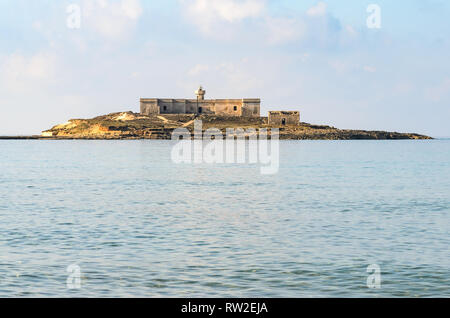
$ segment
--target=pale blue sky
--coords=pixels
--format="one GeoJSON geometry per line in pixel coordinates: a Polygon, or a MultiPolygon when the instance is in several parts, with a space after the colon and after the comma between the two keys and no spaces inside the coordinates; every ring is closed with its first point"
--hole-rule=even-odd
{"type": "Polygon", "coordinates": [[[0,0],[0,135],[21,134],[35,134],[72,118],[88,118],[111,112],[132,110],[139,112],[139,97],[165,97],[192,98],[199,83],[205,87],[209,98],[261,97],[263,115],[270,109],[300,110],[303,122],[327,124],[342,128],[389,130],[424,133],[434,136],[450,136],[450,65],[448,61],[450,50],[450,2],[443,0],[345,0],[320,1],[300,0],[169,0],[159,1],[129,0],[90,0],[68,1],[40,0],[0,0]],[[80,5],[82,13],[80,30],[67,28],[67,6],[72,3],[80,5]],[[369,29],[366,24],[368,4],[377,3],[381,9],[381,29],[369,29]]]}

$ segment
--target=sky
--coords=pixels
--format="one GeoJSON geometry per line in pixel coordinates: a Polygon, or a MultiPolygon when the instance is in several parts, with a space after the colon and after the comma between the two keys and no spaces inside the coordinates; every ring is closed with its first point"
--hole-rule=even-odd
{"type": "Polygon", "coordinates": [[[450,136],[450,39],[450,2],[446,0],[327,0],[81,0],[75,1],[33,0],[0,0],[0,135],[33,135],[73,118],[89,118],[113,112],[128,111],[139,112],[139,98],[195,98],[194,91],[202,84],[206,90],[206,98],[261,98],[261,113],[266,117],[268,110],[300,110],[302,122],[331,125],[342,129],[363,129],[421,133],[437,137],[450,136]],[[368,9],[373,4],[379,9],[379,13],[368,9]]]}

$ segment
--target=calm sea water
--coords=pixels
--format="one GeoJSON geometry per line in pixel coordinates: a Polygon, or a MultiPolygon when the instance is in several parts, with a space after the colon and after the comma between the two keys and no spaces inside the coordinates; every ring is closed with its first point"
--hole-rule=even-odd
{"type": "Polygon", "coordinates": [[[450,179],[450,140],[428,141],[280,141],[281,164],[277,175],[261,175],[257,165],[174,165],[170,159],[171,141],[0,141],[0,296],[85,297],[217,297],[381,297],[450,296],[450,179]],[[367,266],[377,264],[381,270],[381,289],[367,288],[367,266]],[[77,263],[81,272],[81,289],[67,289],[68,266],[77,263]]]}

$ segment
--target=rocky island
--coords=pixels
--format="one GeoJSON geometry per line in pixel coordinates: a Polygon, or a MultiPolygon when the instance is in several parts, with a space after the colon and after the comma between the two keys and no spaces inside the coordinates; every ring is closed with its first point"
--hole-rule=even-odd
{"type": "Polygon", "coordinates": [[[41,136],[0,137],[0,139],[160,139],[165,140],[172,139],[172,134],[176,128],[184,128],[183,138],[189,138],[189,132],[193,139],[194,131],[198,134],[212,128],[220,130],[222,137],[217,134],[216,138],[226,138],[228,129],[236,130],[231,134],[238,138],[243,132],[247,137],[250,135],[254,136],[266,130],[270,139],[271,129],[278,129],[280,140],[353,140],[357,139],[374,140],[403,139],[433,139],[430,137],[412,133],[339,129],[330,126],[309,124],[301,121],[300,111],[273,110],[268,112],[268,117],[261,116],[261,98],[219,99],[205,99],[206,90],[201,86],[195,92],[196,98],[187,99],[169,98],[140,98],[140,113],[135,113],[131,111],[107,114],[90,119],[73,119],[42,132],[41,136]]]}
{"type": "Polygon", "coordinates": [[[43,132],[39,139],[167,139],[171,139],[171,135],[174,129],[183,127],[192,132],[195,120],[202,120],[203,130],[214,128],[220,129],[225,136],[225,128],[241,128],[246,129],[253,128],[258,129],[265,128],[279,128],[279,138],[283,140],[353,140],[357,139],[376,140],[409,139],[433,139],[427,136],[411,133],[338,129],[330,126],[308,124],[303,122],[292,124],[287,123],[269,124],[268,117],[240,117],[197,114],[155,114],[145,115],[141,113],[122,112],[114,113],[89,119],[73,119],[43,132]]]}
{"type": "Polygon", "coordinates": [[[188,99],[166,98],[140,98],[140,113],[126,112],[114,113],[89,119],[74,119],[43,132],[41,138],[66,139],[171,139],[173,131],[178,128],[186,128],[193,137],[195,123],[201,120],[202,131],[212,128],[221,130],[222,135],[226,137],[226,129],[253,129],[257,130],[250,133],[255,134],[262,129],[267,129],[270,137],[270,130],[274,128],[279,129],[279,138],[286,140],[336,140],[369,139],[431,139],[430,137],[411,133],[404,133],[377,131],[351,130],[343,130],[328,126],[308,124],[300,121],[300,111],[269,111],[268,117],[261,117],[261,99],[257,98],[225,99],[205,99],[206,90],[201,86],[195,92],[196,98],[188,99]]]}

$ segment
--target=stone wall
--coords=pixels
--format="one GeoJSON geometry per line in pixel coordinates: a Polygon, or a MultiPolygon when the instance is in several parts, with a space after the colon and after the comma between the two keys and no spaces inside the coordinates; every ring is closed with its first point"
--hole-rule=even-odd
{"type": "Polygon", "coordinates": [[[179,99],[140,99],[140,105],[141,113],[145,115],[158,114],[206,114],[224,116],[255,117],[260,117],[260,99],[219,99],[213,100],[179,99]]]}
{"type": "Polygon", "coordinates": [[[158,105],[160,109],[160,114],[173,114],[186,113],[186,101],[181,99],[158,99],[158,105]]]}
{"type": "Polygon", "coordinates": [[[160,114],[160,108],[158,105],[158,100],[156,99],[141,99],[140,102],[140,113],[144,115],[160,114]]]}
{"type": "Polygon", "coordinates": [[[260,117],[260,99],[243,99],[242,115],[240,116],[247,117],[260,117]]]}
{"type": "Polygon", "coordinates": [[[242,116],[242,100],[224,99],[217,99],[219,100],[215,100],[215,114],[221,116],[242,116]]]}
{"type": "Polygon", "coordinates": [[[211,115],[215,114],[215,108],[214,101],[210,100],[199,100],[197,105],[197,100],[189,100],[189,102],[194,110],[193,114],[207,114],[211,115]],[[197,107],[198,104],[198,109],[197,107]]]}
{"type": "Polygon", "coordinates": [[[299,125],[300,121],[300,112],[296,111],[270,111],[269,114],[268,121],[269,125],[279,126],[290,125],[299,125]]]}

